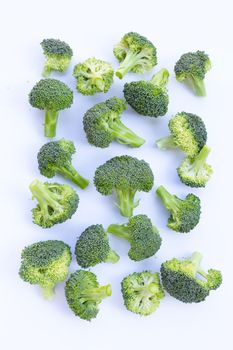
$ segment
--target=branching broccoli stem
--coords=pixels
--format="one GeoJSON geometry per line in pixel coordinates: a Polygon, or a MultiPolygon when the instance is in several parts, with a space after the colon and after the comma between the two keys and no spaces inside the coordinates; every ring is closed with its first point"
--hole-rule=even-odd
{"type": "Polygon", "coordinates": [[[157,190],[156,191],[157,194],[161,199],[166,209],[177,215],[180,209],[180,205],[182,202],[182,200],[181,200],[175,196],[169,193],[163,186],[159,186],[157,190]]]}
{"type": "Polygon", "coordinates": [[[85,292],[85,288],[82,292],[81,290],[80,296],[83,302],[87,302],[90,301],[98,303],[102,301],[105,298],[109,296],[111,296],[112,292],[111,286],[109,283],[108,285],[95,288],[88,288],[85,292]]]}
{"type": "Polygon", "coordinates": [[[115,74],[116,74],[117,77],[121,79],[138,64],[142,64],[143,62],[143,58],[145,57],[145,53],[142,49],[142,51],[138,53],[136,52],[128,51],[125,58],[121,64],[120,65],[115,74]]]}
{"type": "Polygon", "coordinates": [[[160,149],[164,150],[169,149],[173,149],[178,148],[178,147],[174,141],[174,138],[172,136],[168,136],[157,140],[156,143],[157,147],[160,149]]]}
{"type": "Polygon", "coordinates": [[[117,200],[118,200],[116,204],[119,209],[120,209],[120,213],[125,217],[130,217],[133,215],[133,211],[139,204],[140,200],[135,200],[134,198],[137,191],[135,190],[124,190],[116,189],[117,200]]]}

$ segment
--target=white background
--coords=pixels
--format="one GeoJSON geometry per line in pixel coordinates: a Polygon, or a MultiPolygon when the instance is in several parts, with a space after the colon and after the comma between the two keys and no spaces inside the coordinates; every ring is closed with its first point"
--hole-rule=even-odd
{"type": "MultiPolygon", "coordinates": [[[[229,165],[232,161],[232,24],[231,1],[116,1],[30,1],[23,0],[2,2],[0,18],[1,46],[1,81],[0,85],[1,107],[1,231],[0,235],[1,299],[0,315],[1,319],[0,347],[5,350],[74,349],[160,349],[230,349],[232,345],[231,329],[232,299],[232,176],[229,165]],[[90,186],[84,191],[77,189],[80,196],[80,206],[73,219],[46,231],[32,223],[30,211],[34,205],[27,186],[36,177],[46,180],[38,173],[36,155],[40,147],[47,141],[43,136],[43,113],[28,104],[28,94],[33,85],[41,78],[42,67],[44,62],[40,43],[44,38],[60,38],[68,42],[73,49],[74,55],[71,67],[65,75],[53,74],[75,90],[75,81],[72,76],[72,69],[75,64],[91,56],[107,60],[117,67],[117,62],[112,53],[113,47],[125,33],[134,30],[148,37],[157,46],[158,66],[143,77],[148,78],[161,67],[167,67],[171,74],[169,85],[170,103],[166,117],[156,119],[139,116],[129,108],[122,117],[123,122],[148,141],[138,150],[114,143],[108,149],[99,149],[88,145],[82,127],[82,117],[85,111],[94,104],[114,95],[122,97],[123,84],[127,81],[143,78],[130,73],[122,82],[115,77],[115,83],[108,93],[86,98],[74,92],[75,101],[71,109],[61,112],[58,123],[57,138],[64,137],[73,140],[77,148],[73,163],[82,174],[91,180],[90,186]],[[20,253],[23,247],[39,240],[60,239],[70,244],[73,250],[77,236],[90,224],[101,223],[106,227],[111,223],[125,222],[114,206],[112,197],[104,197],[95,191],[92,181],[96,167],[117,154],[128,154],[143,158],[151,164],[155,177],[155,186],[149,194],[138,193],[141,203],[134,213],[147,213],[158,227],[164,242],[156,257],[137,263],[130,261],[127,256],[127,243],[110,237],[112,247],[121,254],[121,260],[117,265],[103,264],[92,269],[102,284],[112,283],[113,295],[102,303],[97,319],[87,322],[75,317],[68,308],[64,296],[64,283],[57,286],[55,299],[50,302],[44,301],[38,288],[25,283],[19,279],[20,253]],[[158,271],[162,261],[174,256],[185,257],[195,250],[202,251],[204,268],[218,268],[222,270],[224,281],[220,289],[211,293],[204,303],[187,305],[167,296],[153,315],[143,318],[129,312],[124,308],[120,292],[120,280],[129,273],[146,269],[158,271]],[[177,112],[182,110],[200,115],[205,121],[208,132],[208,145],[213,149],[209,159],[214,169],[214,176],[205,189],[193,190],[181,184],[175,170],[183,157],[181,153],[175,151],[163,152],[156,149],[155,140],[168,132],[167,125],[169,118],[177,112]],[[200,196],[202,203],[202,217],[199,225],[189,234],[178,234],[166,228],[167,213],[155,195],[155,188],[161,184],[166,185],[169,190],[181,197],[192,191],[200,196]],[[173,70],[175,62],[183,52],[205,50],[210,56],[214,67],[206,76],[207,98],[196,97],[183,85],[175,81],[173,70]]],[[[77,270],[77,264],[73,261],[71,271],[77,270]]],[[[64,182],[58,176],[54,180],[64,182]]]]}

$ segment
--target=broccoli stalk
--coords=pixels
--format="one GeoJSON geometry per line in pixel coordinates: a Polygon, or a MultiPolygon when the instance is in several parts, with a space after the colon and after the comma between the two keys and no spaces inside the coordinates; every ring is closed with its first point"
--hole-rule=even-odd
{"type": "Polygon", "coordinates": [[[161,89],[164,88],[165,90],[168,83],[169,77],[169,73],[167,69],[165,68],[163,68],[158,72],[151,78],[150,83],[151,83],[156,86],[160,87],[161,89]]]}
{"type": "Polygon", "coordinates": [[[125,189],[127,190],[117,189],[116,187],[116,193],[118,201],[116,204],[119,209],[121,214],[126,217],[130,217],[133,215],[133,211],[139,204],[140,200],[136,200],[135,202],[135,195],[137,191],[135,190],[125,189]]]}
{"type": "Polygon", "coordinates": [[[174,149],[179,147],[176,145],[172,136],[168,136],[157,140],[156,143],[156,144],[158,148],[163,150],[170,149],[174,149]]]}
{"type": "Polygon", "coordinates": [[[83,302],[87,302],[89,301],[98,303],[102,301],[105,298],[109,296],[111,296],[112,292],[111,286],[109,283],[108,285],[95,288],[89,288],[86,290],[84,289],[80,294],[81,299],[82,297],[83,302]]]}
{"type": "Polygon", "coordinates": [[[137,65],[142,63],[143,59],[145,55],[144,51],[142,51],[138,53],[130,51],[128,51],[123,62],[120,65],[115,74],[116,74],[117,77],[121,79],[130,71],[137,65]]]}
{"type": "Polygon", "coordinates": [[[66,164],[66,166],[64,167],[59,167],[59,169],[57,171],[63,176],[71,181],[75,184],[79,186],[81,189],[85,189],[89,184],[89,180],[86,179],[80,175],[77,171],[72,165],[73,164],[66,164]]]}
{"type": "Polygon", "coordinates": [[[107,230],[108,232],[113,234],[118,237],[121,238],[125,239],[130,242],[130,233],[128,229],[127,225],[123,224],[122,225],[118,224],[110,224],[107,230]]]}
{"type": "Polygon", "coordinates": [[[53,283],[50,283],[41,285],[40,286],[42,290],[42,294],[43,296],[46,300],[50,300],[54,297],[55,293],[54,285],[53,283]]]}
{"type": "Polygon", "coordinates": [[[45,110],[45,120],[44,129],[44,133],[46,137],[53,138],[55,135],[56,137],[56,129],[58,117],[59,112],[57,111],[45,110]]]}
{"type": "Polygon", "coordinates": [[[182,202],[182,200],[181,200],[175,196],[169,193],[163,186],[159,186],[159,187],[156,192],[157,194],[161,199],[166,209],[174,213],[176,216],[179,211],[180,209],[180,205],[182,202]]]}

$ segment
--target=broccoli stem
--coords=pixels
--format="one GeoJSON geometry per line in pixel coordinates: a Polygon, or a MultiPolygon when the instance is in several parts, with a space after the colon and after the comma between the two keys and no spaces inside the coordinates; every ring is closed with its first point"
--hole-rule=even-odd
{"type": "Polygon", "coordinates": [[[125,58],[120,65],[115,73],[117,77],[121,79],[136,65],[138,61],[140,61],[143,56],[141,53],[136,53],[129,51],[128,51],[125,58]]]}
{"type": "Polygon", "coordinates": [[[200,171],[205,163],[208,156],[210,152],[210,148],[208,148],[205,144],[197,156],[194,160],[194,161],[191,166],[191,169],[189,170],[194,170],[197,174],[200,171]]]}
{"type": "Polygon", "coordinates": [[[127,239],[125,240],[130,241],[130,237],[127,225],[121,224],[123,225],[117,224],[112,224],[107,228],[107,232],[111,233],[120,238],[127,239]]]}
{"type": "Polygon", "coordinates": [[[44,78],[48,77],[51,73],[52,69],[51,69],[50,65],[45,64],[44,67],[43,72],[42,70],[42,75],[44,78]]]}
{"type": "Polygon", "coordinates": [[[108,254],[106,260],[105,258],[105,262],[117,263],[118,262],[120,258],[118,254],[113,250],[110,250],[108,254]]]}
{"type": "Polygon", "coordinates": [[[179,208],[179,204],[181,200],[179,199],[175,196],[169,193],[163,186],[159,186],[156,191],[157,195],[159,196],[163,203],[166,208],[173,213],[176,213],[179,208]]]}
{"type": "Polygon", "coordinates": [[[119,207],[121,215],[125,217],[131,217],[133,214],[133,209],[139,205],[139,200],[135,202],[134,203],[134,198],[136,191],[128,190],[122,190],[118,189],[116,190],[118,201],[118,202],[117,206],[119,207]]]}
{"type": "Polygon", "coordinates": [[[205,87],[204,80],[196,78],[195,79],[192,75],[192,77],[190,77],[191,84],[192,84],[195,91],[198,96],[206,96],[206,91],[205,87]]]}
{"type": "Polygon", "coordinates": [[[158,86],[162,88],[165,88],[168,82],[169,77],[169,73],[167,69],[163,68],[161,70],[154,75],[150,81],[152,84],[158,86]]]}
{"type": "Polygon", "coordinates": [[[80,293],[80,297],[85,300],[87,301],[91,301],[100,302],[105,298],[112,295],[112,291],[110,283],[109,285],[103,286],[96,288],[91,288],[86,291],[87,292],[83,291],[84,292],[80,293]]]}
{"type": "Polygon", "coordinates": [[[82,189],[85,189],[89,184],[89,180],[86,179],[79,174],[74,167],[70,164],[69,167],[60,167],[58,170],[58,172],[64,176],[66,178],[70,180],[77,185],[82,189]]]}
{"type": "Polygon", "coordinates": [[[29,187],[33,196],[33,198],[36,198],[40,206],[41,210],[45,212],[45,213],[48,212],[48,206],[52,208],[54,211],[58,211],[62,210],[62,206],[60,205],[56,199],[56,194],[53,193],[46,188],[43,183],[36,179],[31,183],[29,187]]]}
{"type": "Polygon", "coordinates": [[[145,143],[145,140],[137,135],[131,130],[128,128],[118,119],[116,122],[116,120],[111,123],[109,123],[109,129],[111,133],[114,137],[118,138],[120,143],[125,144],[131,145],[133,147],[139,147],[145,143]]]}
{"type": "Polygon", "coordinates": [[[54,285],[49,284],[47,285],[40,286],[42,290],[43,296],[45,299],[50,300],[54,297],[55,294],[54,289],[54,285]]]}
{"type": "Polygon", "coordinates": [[[207,277],[205,276],[207,275],[203,276],[204,272],[201,270],[200,265],[202,258],[202,254],[198,252],[194,252],[191,256],[189,260],[191,263],[192,261],[193,268],[194,270],[194,274],[198,273],[204,277],[207,277]]]}
{"type": "Polygon", "coordinates": [[[158,148],[166,150],[164,149],[172,149],[177,148],[177,145],[175,144],[172,136],[168,136],[163,138],[162,138],[156,141],[156,144],[158,148]]]}
{"type": "Polygon", "coordinates": [[[45,117],[44,134],[47,138],[48,137],[52,138],[56,136],[56,128],[58,116],[58,111],[54,111],[46,110],[45,113],[45,117]]]}

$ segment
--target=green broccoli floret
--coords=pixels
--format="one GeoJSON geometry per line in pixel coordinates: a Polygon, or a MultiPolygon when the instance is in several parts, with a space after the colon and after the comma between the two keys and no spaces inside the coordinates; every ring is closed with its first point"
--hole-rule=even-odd
{"type": "Polygon", "coordinates": [[[73,52],[69,45],[65,42],[58,39],[44,39],[41,43],[41,44],[46,60],[42,74],[45,77],[49,76],[52,71],[54,71],[65,72],[67,69],[70,63],[71,59],[73,55],[73,52]]]}
{"type": "Polygon", "coordinates": [[[29,95],[29,100],[30,104],[34,107],[45,111],[44,135],[51,138],[56,136],[56,130],[57,122],[59,111],[68,108],[72,105],[73,101],[73,93],[71,89],[67,85],[60,81],[55,79],[41,79],[32,89],[29,95]]]}
{"type": "Polygon", "coordinates": [[[142,271],[144,272],[130,274],[122,280],[121,285],[121,289],[125,305],[128,310],[137,314],[145,316],[149,315],[156,311],[160,303],[160,301],[165,295],[160,282],[159,274],[146,271],[142,271]]]}
{"type": "Polygon", "coordinates": [[[49,228],[56,224],[61,223],[71,218],[78,208],[79,198],[76,192],[69,185],[63,184],[63,185],[56,183],[43,183],[36,179],[30,185],[30,190],[32,194],[32,199],[36,199],[38,203],[36,207],[32,209],[33,218],[33,222],[38,225],[44,228],[49,228]]]}
{"type": "Polygon", "coordinates": [[[58,173],[67,178],[84,190],[88,186],[89,182],[88,180],[82,177],[72,165],[72,156],[76,151],[73,141],[62,139],[58,141],[52,141],[47,143],[43,145],[39,151],[37,156],[39,169],[41,174],[49,178],[53,177],[58,173]]]}
{"type": "Polygon", "coordinates": [[[118,237],[125,239],[130,243],[131,247],[128,253],[129,258],[135,261],[139,261],[150,257],[154,255],[159,249],[162,241],[157,228],[152,223],[150,219],[145,215],[140,214],[130,218],[127,224],[123,224],[121,225],[117,224],[113,224],[108,227],[107,231],[113,234],[118,237]]]}
{"type": "Polygon", "coordinates": [[[202,51],[198,51],[196,52],[191,52],[183,54],[180,58],[175,65],[174,72],[175,70],[176,79],[181,82],[185,81],[193,89],[198,96],[205,96],[206,94],[205,86],[204,81],[205,75],[211,68],[211,62],[208,55],[202,51]]]}
{"type": "Polygon", "coordinates": [[[135,195],[137,191],[149,192],[152,188],[154,181],[154,177],[151,169],[148,163],[143,160],[139,160],[130,156],[125,155],[123,156],[118,156],[111,159],[102,165],[98,167],[95,173],[94,181],[97,191],[104,195],[112,195],[115,191],[117,198],[118,206],[122,215],[126,217],[132,217],[134,208],[138,206],[139,200],[135,201],[135,195]]]}
{"type": "Polygon", "coordinates": [[[160,139],[156,142],[157,146],[161,149],[165,149],[180,148],[184,152],[190,157],[195,157],[200,151],[206,143],[207,139],[207,133],[205,125],[203,121],[199,116],[190,113],[182,112],[177,114],[172,118],[171,118],[168,125],[171,133],[171,135],[160,139]]]}
{"type": "Polygon", "coordinates": [[[205,145],[200,152],[195,158],[187,157],[183,160],[181,164],[178,168],[177,171],[181,181],[188,186],[193,187],[205,187],[206,183],[208,182],[213,172],[212,167],[208,164],[206,162],[207,157],[210,152],[210,148],[209,148],[205,145]]]}
{"type": "Polygon", "coordinates": [[[154,117],[162,116],[166,114],[168,108],[169,98],[166,86],[168,82],[169,72],[164,68],[154,75],[150,81],[146,81],[144,80],[131,82],[124,85],[124,95],[126,100],[131,107],[137,112],[142,115],[154,117]]]}
{"type": "Polygon", "coordinates": [[[111,296],[112,292],[110,284],[104,286],[100,286],[98,282],[95,274],[91,272],[83,270],[79,270],[72,274],[66,283],[65,289],[65,293],[68,305],[75,315],[85,320],[91,321],[90,320],[96,317],[99,311],[99,305],[104,298],[111,296]]]}
{"type": "Polygon", "coordinates": [[[71,262],[71,254],[70,247],[62,241],[54,240],[48,240],[35,243],[23,249],[21,257],[22,259],[21,266],[19,272],[20,277],[26,282],[32,284],[39,285],[42,290],[43,294],[46,299],[51,299],[54,295],[54,289],[57,283],[64,281],[68,275],[68,269],[71,262]]]}
{"type": "Polygon", "coordinates": [[[182,200],[176,196],[171,194],[162,186],[157,188],[156,192],[162,201],[165,207],[171,214],[168,220],[167,226],[173,230],[179,232],[186,233],[190,231],[199,223],[201,211],[201,206],[199,198],[193,194],[188,194],[185,199],[182,200]]]}
{"type": "Polygon", "coordinates": [[[92,225],[85,229],[85,230],[80,236],[77,241],[75,248],[75,253],[78,264],[83,268],[87,268],[98,264],[104,262],[109,262],[114,263],[118,262],[119,258],[116,252],[112,250],[109,244],[109,240],[107,234],[104,229],[102,225],[92,225]]]}
{"type": "Polygon", "coordinates": [[[157,56],[155,47],[146,37],[142,36],[134,32],[130,32],[125,34],[119,43],[115,46],[113,51],[115,56],[121,64],[120,65],[115,74],[121,79],[130,71],[141,74],[152,69],[157,63],[157,56]]]}
{"type": "Polygon", "coordinates": [[[162,283],[165,290],[172,296],[181,301],[186,303],[190,303],[194,302],[197,303],[205,300],[211,290],[215,290],[221,285],[222,281],[222,276],[220,271],[212,269],[209,269],[207,273],[201,269],[200,264],[202,259],[202,255],[198,252],[194,252],[191,257],[183,260],[181,260],[174,258],[163,263],[161,267],[161,271],[162,283]]]}
{"type": "Polygon", "coordinates": [[[133,147],[140,147],[145,141],[128,128],[121,122],[120,117],[122,113],[126,108],[126,102],[119,98],[114,97],[104,102],[96,104],[85,113],[83,120],[84,129],[89,143],[102,148],[108,147],[114,139],[118,142],[123,144],[127,144],[133,147]]]}
{"type": "Polygon", "coordinates": [[[106,93],[110,88],[113,82],[114,71],[111,65],[107,62],[94,58],[90,58],[82,63],[77,64],[74,68],[73,75],[77,81],[77,90],[84,95],[93,95],[96,93],[102,92],[106,93]]]}

